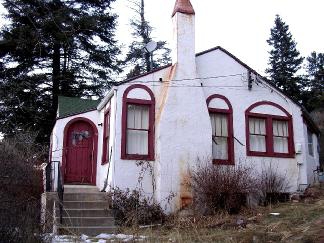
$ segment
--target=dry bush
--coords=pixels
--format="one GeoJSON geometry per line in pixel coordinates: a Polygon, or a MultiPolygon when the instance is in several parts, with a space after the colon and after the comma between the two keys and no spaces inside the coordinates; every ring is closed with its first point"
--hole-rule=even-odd
{"type": "Polygon", "coordinates": [[[137,190],[130,191],[129,189],[123,190],[118,188],[114,188],[107,193],[112,200],[111,208],[113,209],[115,218],[117,224],[123,226],[132,226],[145,225],[150,224],[163,223],[166,216],[162,209],[160,205],[154,202],[148,198],[144,196],[137,190]]]}
{"type": "Polygon", "coordinates": [[[191,186],[193,193],[193,207],[196,212],[207,215],[214,214],[221,210],[225,210],[230,213],[238,213],[242,206],[246,204],[246,199],[248,194],[257,192],[257,182],[253,175],[251,167],[247,167],[240,164],[233,166],[228,166],[216,165],[208,163],[200,163],[195,169],[191,171],[191,186]]]}
{"type": "Polygon", "coordinates": [[[287,193],[287,192],[289,188],[289,182],[286,176],[286,174],[283,174],[278,171],[278,167],[273,166],[271,162],[268,167],[262,168],[261,174],[259,178],[259,184],[260,196],[261,204],[265,205],[286,201],[289,199],[289,193],[287,193]]]}
{"type": "Polygon", "coordinates": [[[34,142],[34,135],[19,134],[12,138],[3,140],[0,144],[0,205],[0,236],[1,242],[38,242],[40,229],[40,197],[42,188],[41,171],[37,169],[37,165],[42,162],[43,154],[39,152],[39,148],[34,142]]]}

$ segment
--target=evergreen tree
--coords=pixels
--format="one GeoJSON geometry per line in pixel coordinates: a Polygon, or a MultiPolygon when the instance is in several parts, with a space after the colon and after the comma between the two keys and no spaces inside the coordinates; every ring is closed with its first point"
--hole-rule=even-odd
{"type": "Polygon", "coordinates": [[[277,87],[283,91],[289,96],[298,100],[300,99],[301,85],[302,80],[296,74],[301,67],[304,58],[300,56],[300,54],[296,48],[296,42],[293,40],[292,35],[289,31],[289,26],[285,24],[278,14],[275,19],[275,25],[271,30],[271,34],[269,39],[267,40],[268,44],[272,47],[269,53],[270,55],[269,62],[267,63],[271,66],[265,71],[270,75],[271,80],[274,84],[277,87]]]}
{"type": "Polygon", "coordinates": [[[152,35],[152,31],[153,29],[145,18],[145,9],[144,0],[136,0],[135,2],[131,2],[133,5],[132,9],[135,11],[135,18],[132,19],[130,24],[133,29],[132,35],[135,40],[129,45],[129,49],[125,59],[125,63],[135,66],[127,75],[128,78],[150,71],[152,68],[156,68],[167,64],[171,62],[170,53],[170,49],[165,46],[167,45],[166,41],[157,41],[157,47],[152,55],[145,49],[145,45],[153,40],[152,35]]]}
{"type": "Polygon", "coordinates": [[[304,103],[308,110],[311,111],[315,109],[324,107],[324,53],[320,53],[312,52],[310,56],[306,58],[307,62],[306,66],[307,74],[307,79],[305,83],[306,88],[303,93],[303,97],[304,103]]]}
{"type": "Polygon", "coordinates": [[[4,0],[4,6],[8,12],[6,18],[10,20],[10,24],[2,28],[0,34],[0,121],[2,125],[0,131],[8,135],[20,130],[30,130],[39,132],[38,141],[47,141],[55,120],[58,95],[73,96],[100,96],[111,80],[109,75],[120,71],[118,64],[117,56],[120,52],[114,36],[117,16],[111,13],[111,4],[114,0],[4,0]]]}

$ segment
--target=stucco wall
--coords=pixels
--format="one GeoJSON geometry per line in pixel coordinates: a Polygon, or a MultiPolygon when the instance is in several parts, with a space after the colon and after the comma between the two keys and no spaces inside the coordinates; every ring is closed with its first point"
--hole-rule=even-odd
{"type": "MultiPolygon", "coordinates": [[[[231,104],[233,109],[233,122],[235,141],[234,147],[236,164],[241,163],[253,167],[257,173],[270,165],[286,176],[290,183],[290,191],[295,191],[299,189],[299,185],[313,183],[313,170],[318,164],[317,139],[314,134],[315,157],[308,156],[307,143],[307,129],[303,121],[301,110],[296,104],[261,80],[257,83],[253,83],[251,91],[248,89],[247,74],[247,69],[219,49],[196,57],[197,73],[193,72],[194,78],[186,79],[187,75],[178,70],[176,66],[169,67],[116,87],[112,97],[102,110],[89,112],[79,115],[57,120],[53,133],[53,145],[52,160],[61,160],[62,156],[63,136],[64,127],[71,120],[80,116],[88,118],[96,124],[103,123],[105,110],[110,106],[111,111],[110,122],[110,145],[109,152],[112,152],[110,164],[102,165],[101,164],[103,133],[103,127],[98,125],[97,187],[102,190],[109,166],[108,186],[135,189],[141,189],[149,196],[153,196],[153,182],[156,187],[154,198],[165,206],[168,211],[179,209],[182,205],[181,197],[191,196],[184,184],[187,177],[188,168],[193,168],[198,162],[210,159],[212,149],[210,120],[205,100],[211,95],[218,94],[225,96],[231,104]],[[271,101],[281,106],[291,114],[293,121],[294,143],[296,147],[301,147],[301,151],[292,158],[273,158],[250,156],[246,156],[245,111],[249,106],[260,101],[271,101]],[[156,101],[155,118],[155,160],[147,163],[154,169],[152,174],[146,165],[138,165],[136,160],[121,160],[122,115],[123,95],[126,88],[134,84],[143,84],[152,90],[156,101]],[[177,193],[169,205],[165,200],[172,193],[177,193]],[[162,83],[158,80],[162,78],[162,83]]],[[[282,111],[266,106],[260,106],[253,111],[281,115],[282,111]]],[[[135,89],[128,94],[133,98],[149,99],[147,94],[144,90],[135,89]]]]}
{"type": "MultiPolygon", "coordinates": [[[[247,74],[248,70],[237,62],[232,58],[220,50],[216,50],[197,57],[197,70],[202,81],[206,98],[213,94],[220,94],[228,98],[233,108],[233,128],[235,138],[241,142],[243,146],[235,140],[234,147],[236,162],[241,161],[246,164],[253,166],[259,172],[264,168],[268,167],[271,162],[271,167],[278,168],[279,172],[286,175],[290,182],[290,190],[294,191],[298,189],[298,184],[307,183],[307,178],[304,172],[306,169],[305,165],[298,165],[298,162],[305,161],[306,155],[304,149],[301,154],[296,154],[295,158],[273,158],[250,156],[246,156],[245,112],[248,107],[257,102],[262,101],[271,101],[281,106],[292,115],[294,136],[294,145],[299,144],[304,145],[303,122],[300,108],[289,99],[261,80],[257,83],[253,82],[251,91],[248,88],[248,79],[247,74]],[[209,77],[217,77],[215,78],[207,78],[209,77]]],[[[284,115],[280,110],[273,108],[264,106],[260,106],[254,110],[254,112],[267,113],[279,115],[284,115]]]]}
{"type": "MultiPolygon", "coordinates": [[[[153,180],[152,173],[149,172],[149,169],[145,169],[148,165],[138,165],[136,160],[122,160],[121,157],[122,115],[123,94],[126,88],[135,83],[145,84],[153,91],[156,102],[156,119],[159,115],[159,111],[163,102],[163,89],[159,80],[161,78],[165,80],[169,79],[170,66],[157,72],[145,76],[124,85],[118,86],[114,96],[112,102],[116,104],[116,108],[112,113],[111,119],[115,119],[114,127],[111,131],[111,141],[114,145],[110,173],[112,177],[109,181],[110,186],[122,189],[130,188],[131,189],[142,189],[150,198],[153,194],[152,186],[153,180]]],[[[129,93],[129,97],[147,99],[149,98],[147,92],[140,89],[134,89],[129,93]]],[[[156,162],[147,162],[152,166],[154,175],[156,162]]],[[[102,178],[101,174],[98,178],[102,178]]]]}
{"type": "MultiPolygon", "coordinates": [[[[64,130],[67,123],[76,118],[86,118],[92,121],[96,126],[99,132],[98,125],[98,111],[94,110],[94,111],[87,112],[80,114],[71,116],[64,118],[57,119],[51,135],[51,160],[54,161],[60,161],[58,162],[62,163],[63,148],[64,136],[64,130]]],[[[56,171],[55,173],[53,170],[54,182],[54,190],[56,190],[57,176],[57,164],[55,164],[55,168],[52,169],[56,171]]],[[[99,157],[97,155],[97,159],[97,161],[99,157]]],[[[96,154],[98,155],[99,153],[96,154]]]]}
{"type": "MultiPolygon", "coordinates": [[[[154,178],[157,188],[155,196],[158,201],[162,201],[172,192],[177,193],[177,197],[172,203],[170,211],[180,207],[179,196],[183,194],[182,187],[188,165],[194,166],[198,158],[211,158],[211,129],[205,100],[212,94],[220,94],[228,98],[233,108],[234,130],[234,136],[240,143],[235,140],[235,153],[236,163],[242,163],[254,167],[257,173],[271,165],[280,173],[286,176],[290,183],[290,191],[297,191],[299,184],[311,184],[306,159],[307,148],[305,141],[304,127],[300,108],[290,100],[264,82],[254,83],[251,91],[247,86],[247,69],[220,50],[218,50],[196,57],[198,79],[194,82],[185,81],[180,84],[174,82],[168,83],[151,82],[162,78],[166,80],[171,79],[180,80],[181,74],[174,73],[171,67],[118,87],[117,96],[116,131],[116,142],[113,173],[114,177],[113,185],[122,188],[136,188],[140,186],[138,182],[141,168],[136,165],[136,161],[130,160],[121,160],[120,157],[122,96],[125,89],[130,85],[138,83],[147,85],[153,92],[156,99],[155,148],[155,161],[150,162],[154,168],[154,178]],[[296,154],[294,158],[273,158],[250,156],[246,156],[245,111],[250,105],[263,100],[273,102],[281,106],[292,115],[294,136],[294,144],[302,147],[301,153],[296,154]],[[202,104],[206,107],[197,108],[196,103],[202,104]],[[208,124],[203,123],[208,120],[208,124]],[[199,91],[202,91],[203,97],[199,91]]],[[[150,195],[152,191],[152,176],[147,172],[142,181],[142,189],[150,195]]],[[[279,115],[283,115],[280,110],[265,106],[256,108],[257,112],[269,113],[279,115]]],[[[134,91],[134,97],[146,99],[146,94],[134,91]]]]}

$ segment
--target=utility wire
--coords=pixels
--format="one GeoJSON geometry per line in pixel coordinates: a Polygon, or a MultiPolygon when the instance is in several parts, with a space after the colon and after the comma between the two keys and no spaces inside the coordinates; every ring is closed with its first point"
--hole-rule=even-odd
{"type": "Polygon", "coordinates": [[[166,82],[175,82],[188,81],[199,80],[216,79],[224,78],[228,77],[243,76],[247,74],[245,73],[240,73],[236,74],[222,75],[218,76],[202,77],[193,78],[177,79],[173,79],[170,81],[166,81],[148,80],[136,80],[136,79],[128,81],[126,80],[120,81],[116,81],[116,84],[127,82],[133,82],[137,83],[142,82],[142,83],[155,82],[159,83],[166,82]]]}

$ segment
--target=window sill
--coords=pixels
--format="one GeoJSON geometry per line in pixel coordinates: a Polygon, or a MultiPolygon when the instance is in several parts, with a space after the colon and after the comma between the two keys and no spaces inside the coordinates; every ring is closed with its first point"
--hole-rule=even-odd
{"type": "Polygon", "coordinates": [[[133,154],[135,155],[122,155],[121,158],[123,160],[142,160],[153,161],[154,159],[154,157],[149,155],[139,155],[133,154]]]}
{"type": "Polygon", "coordinates": [[[263,157],[276,158],[295,158],[295,154],[289,153],[290,154],[276,153],[268,153],[258,152],[254,152],[248,151],[247,154],[247,156],[263,157]]]}

